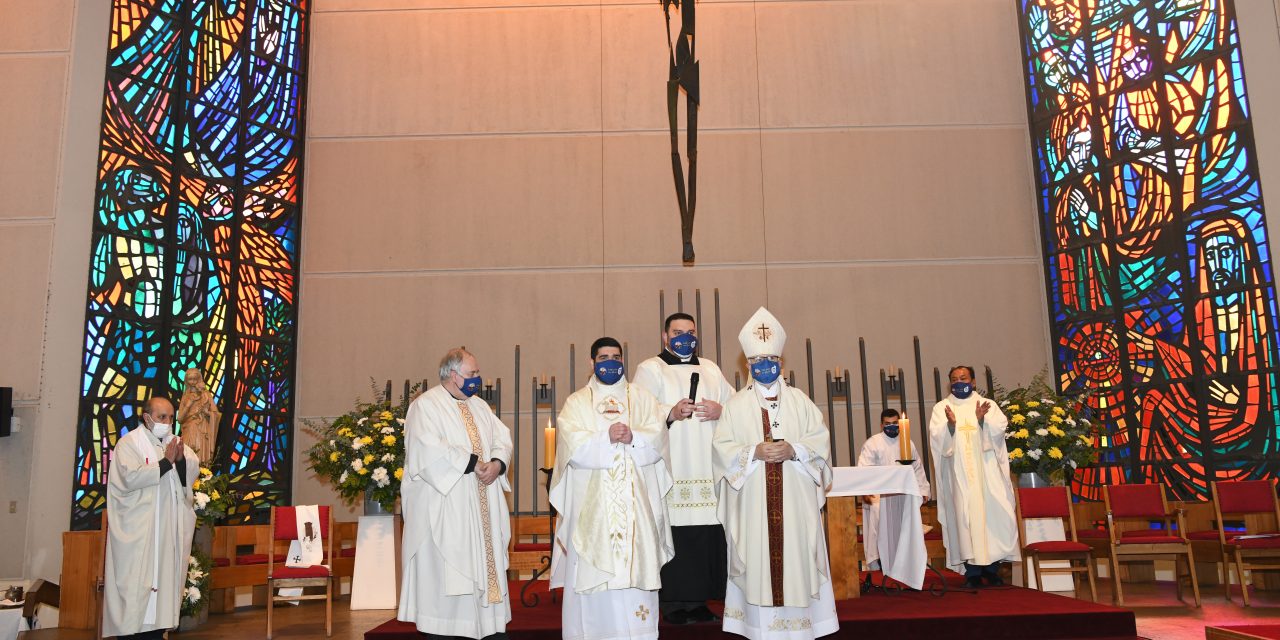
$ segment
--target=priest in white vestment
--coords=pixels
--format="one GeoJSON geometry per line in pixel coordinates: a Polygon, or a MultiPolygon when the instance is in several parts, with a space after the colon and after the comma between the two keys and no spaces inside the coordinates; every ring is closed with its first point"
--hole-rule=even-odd
{"type": "Polygon", "coordinates": [[[506,495],[511,490],[505,474],[513,452],[510,430],[478,395],[482,380],[475,356],[458,347],[446,353],[439,366],[441,384],[420,395],[408,408],[404,433],[406,452],[401,490],[403,514],[403,576],[397,619],[413,623],[427,637],[506,638],[505,628],[511,617],[507,577],[510,519],[506,495]]]}
{"type": "Polygon", "coordinates": [[[1005,437],[1007,418],[995,403],[985,399],[974,390],[974,370],[967,366],[956,366],[950,370],[951,394],[933,407],[929,425],[929,434],[936,478],[938,514],[946,550],[946,565],[957,572],[963,569],[968,586],[975,588],[986,585],[997,586],[1004,584],[999,574],[999,563],[1018,559],[1018,533],[1005,437]]]}
{"type": "MultiPolygon", "coordinates": [[[[900,415],[897,410],[889,408],[883,410],[881,416],[881,432],[873,435],[865,442],[858,458],[857,466],[897,466],[901,457],[901,444],[899,440],[899,423],[900,415]]],[[[880,510],[879,496],[868,496],[863,503],[863,520],[864,560],[870,570],[880,569],[878,542],[878,531],[880,510]]],[[[923,503],[929,500],[930,488],[918,450],[912,441],[910,445],[910,456],[923,503]]],[[[868,574],[867,581],[872,579],[868,574]]]]}
{"type": "Polygon", "coordinates": [[[714,435],[715,471],[719,484],[719,516],[728,536],[729,570],[722,629],[754,639],[807,639],[831,634],[839,630],[821,513],[832,475],[829,463],[829,431],[817,406],[802,392],[784,384],[780,359],[787,335],[776,318],[762,306],[743,328],[738,338],[750,365],[752,384],[737,393],[725,404],[714,435]]]}
{"type": "Polygon", "coordinates": [[[595,341],[590,349],[594,374],[587,384],[567,398],[557,420],[557,449],[549,501],[559,514],[553,547],[550,588],[563,588],[562,637],[568,640],[598,640],[657,637],[661,567],[674,555],[665,497],[673,485],[667,460],[668,433],[654,396],[626,380],[620,343],[608,337],[595,341]]]}
{"type": "Polygon", "coordinates": [[[685,624],[717,620],[706,602],[723,600],[727,573],[725,535],[717,514],[717,500],[713,478],[712,436],[723,406],[734,392],[715,363],[698,354],[697,326],[693,316],[680,312],[666,318],[662,335],[664,349],[659,355],[645,360],[637,368],[633,383],[651,393],[658,399],[659,414],[664,416],[670,443],[670,463],[674,486],[667,496],[675,555],[662,569],[662,589],[659,596],[663,618],[670,624],[685,624]]]}
{"type": "Polygon", "coordinates": [[[174,408],[169,400],[158,397],[147,400],[140,424],[119,439],[111,454],[107,477],[107,537],[104,586],[103,635],[107,636],[160,639],[165,631],[178,626],[195,524],[194,499],[191,485],[199,476],[199,458],[172,431],[174,408]]]}

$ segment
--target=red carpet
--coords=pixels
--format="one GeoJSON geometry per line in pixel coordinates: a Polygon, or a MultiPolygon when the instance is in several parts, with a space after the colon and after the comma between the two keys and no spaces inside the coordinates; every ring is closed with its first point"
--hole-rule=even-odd
{"type": "MultiPolygon", "coordinates": [[[[1015,587],[1003,587],[972,592],[953,590],[939,598],[925,592],[905,592],[889,596],[877,591],[860,598],[837,602],[842,628],[828,639],[882,637],[903,640],[918,638],[958,640],[992,640],[997,639],[1044,640],[1136,638],[1135,616],[1131,611],[1082,600],[1015,587]]],[[[527,609],[518,603],[520,583],[511,584],[513,620],[508,627],[510,638],[524,640],[555,640],[560,638],[560,605],[550,602],[544,580],[531,590],[541,598],[537,606],[527,609]]],[[[667,639],[707,640],[711,637],[740,638],[720,631],[718,623],[680,626],[661,625],[660,638],[667,639]]],[[[393,619],[367,632],[365,640],[416,640],[421,637],[413,626],[393,619]]],[[[955,589],[963,580],[948,581],[955,589]]]]}
{"type": "Polygon", "coordinates": [[[1218,627],[1207,627],[1205,636],[1211,640],[1243,640],[1247,639],[1280,640],[1280,625],[1230,625],[1218,627]]]}

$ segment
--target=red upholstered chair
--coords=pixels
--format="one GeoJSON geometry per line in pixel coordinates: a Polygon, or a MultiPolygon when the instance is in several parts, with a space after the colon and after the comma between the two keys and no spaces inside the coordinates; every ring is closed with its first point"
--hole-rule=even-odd
{"type": "Polygon", "coordinates": [[[322,564],[297,568],[285,566],[277,557],[276,551],[278,547],[286,554],[290,542],[298,538],[295,507],[271,507],[270,527],[272,543],[267,555],[268,570],[267,575],[268,596],[267,609],[267,639],[271,640],[274,603],[278,601],[291,601],[324,599],[326,608],[325,623],[326,637],[331,636],[332,628],[333,573],[331,569],[333,562],[333,524],[332,511],[329,506],[318,506],[322,541],[324,545],[322,564]],[[278,588],[324,587],[325,591],[322,595],[279,596],[277,592],[278,588]]]}
{"type": "Polygon", "coordinates": [[[1076,574],[1084,572],[1087,576],[1091,598],[1096,603],[1096,587],[1091,546],[1078,541],[1070,496],[1066,487],[1045,487],[1041,488],[1018,488],[1016,494],[1020,546],[1023,559],[1023,584],[1029,587],[1027,566],[1029,558],[1034,570],[1037,587],[1043,589],[1042,573],[1066,573],[1072,576],[1073,589],[1077,589],[1076,574]],[[1059,518],[1070,539],[1027,543],[1025,522],[1027,518],[1059,518]],[[1068,567],[1041,567],[1040,560],[1064,560],[1068,562],[1068,567]]]}
{"type": "MultiPolygon", "coordinates": [[[[1224,567],[1234,561],[1236,575],[1241,587],[1244,606],[1250,606],[1248,586],[1244,578],[1244,571],[1280,571],[1280,533],[1275,533],[1280,527],[1280,505],[1277,501],[1274,480],[1258,480],[1234,482],[1212,482],[1212,490],[1220,543],[1222,547],[1224,567]],[[1222,525],[1224,515],[1245,515],[1246,529],[1245,534],[1228,534],[1222,525]],[[1250,526],[1252,521],[1262,520],[1265,524],[1250,526]]],[[[1226,597],[1230,601],[1230,587],[1228,581],[1224,581],[1226,597]]]]}
{"type": "Polygon", "coordinates": [[[1107,509],[1107,524],[1112,558],[1113,600],[1122,607],[1124,603],[1119,571],[1121,562],[1163,560],[1171,556],[1175,564],[1175,583],[1178,599],[1182,601],[1183,562],[1185,562],[1192,588],[1196,607],[1202,606],[1195,569],[1194,556],[1190,541],[1181,534],[1186,531],[1185,515],[1181,509],[1171,513],[1168,507],[1164,487],[1160,485],[1132,484],[1104,486],[1104,498],[1107,509]],[[1142,531],[1123,536],[1117,528],[1116,520],[1138,520],[1148,523],[1154,520],[1164,521],[1164,529],[1142,531]],[[1178,525],[1176,533],[1171,525],[1176,518],[1178,525]]]}

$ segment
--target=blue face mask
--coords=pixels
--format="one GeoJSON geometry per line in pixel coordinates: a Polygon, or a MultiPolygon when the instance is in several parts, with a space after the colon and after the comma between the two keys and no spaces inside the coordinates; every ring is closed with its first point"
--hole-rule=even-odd
{"type": "Polygon", "coordinates": [[[619,360],[607,360],[607,361],[595,363],[594,373],[601,383],[607,385],[613,385],[623,378],[625,371],[625,364],[619,360]]]}
{"type": "Polygon", "coordinates": [[[482,378],[479,376],[468,378],[463,378],[462,382],[459,386],[459,390],[465,397],[470,397],[476,394],[480,389],[482,385],[482,378]]]}
{"type": "Polygon", "coordinates": [[[671,338],[668,344],[671,351],[676,355],[682,358],[687,358],[691,356],[695,353],[697,346],[697,338],[692,334],[688,333],[684,333],[671,338]]]}
{"type": "Polygon", "coordinates": [[[884,426],[883,431],[885,435],[891,438],[897,438],[899,434],[899,427],[898,423],[891,423],[884,426]]]}
{"type": "Polygon", "coordinates": [[[954,396],[960,399],[965,399],[971,395],[973,391],[973,387],[972,383],[966,382],[956,382],[951,384],[951,391],[954,396]]]}
{"type": "Polygon", "coordinates": [[[750,371],[752,378],[763,385],[767,386],[772,384],[778,379],[781,369],[780,365],[777,361],[767,360],[761,360],[750,365],[750,371]]]}

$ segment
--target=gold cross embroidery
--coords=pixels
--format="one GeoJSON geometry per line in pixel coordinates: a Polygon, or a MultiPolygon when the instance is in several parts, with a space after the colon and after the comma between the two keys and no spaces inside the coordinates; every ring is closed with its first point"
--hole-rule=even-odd
{"type": "Polygon", "coordinates": [[[647,621],[647,618],[650,612],[644,605],[641,605],[634,614],[634,615],[642,621],[647,621]]]}

